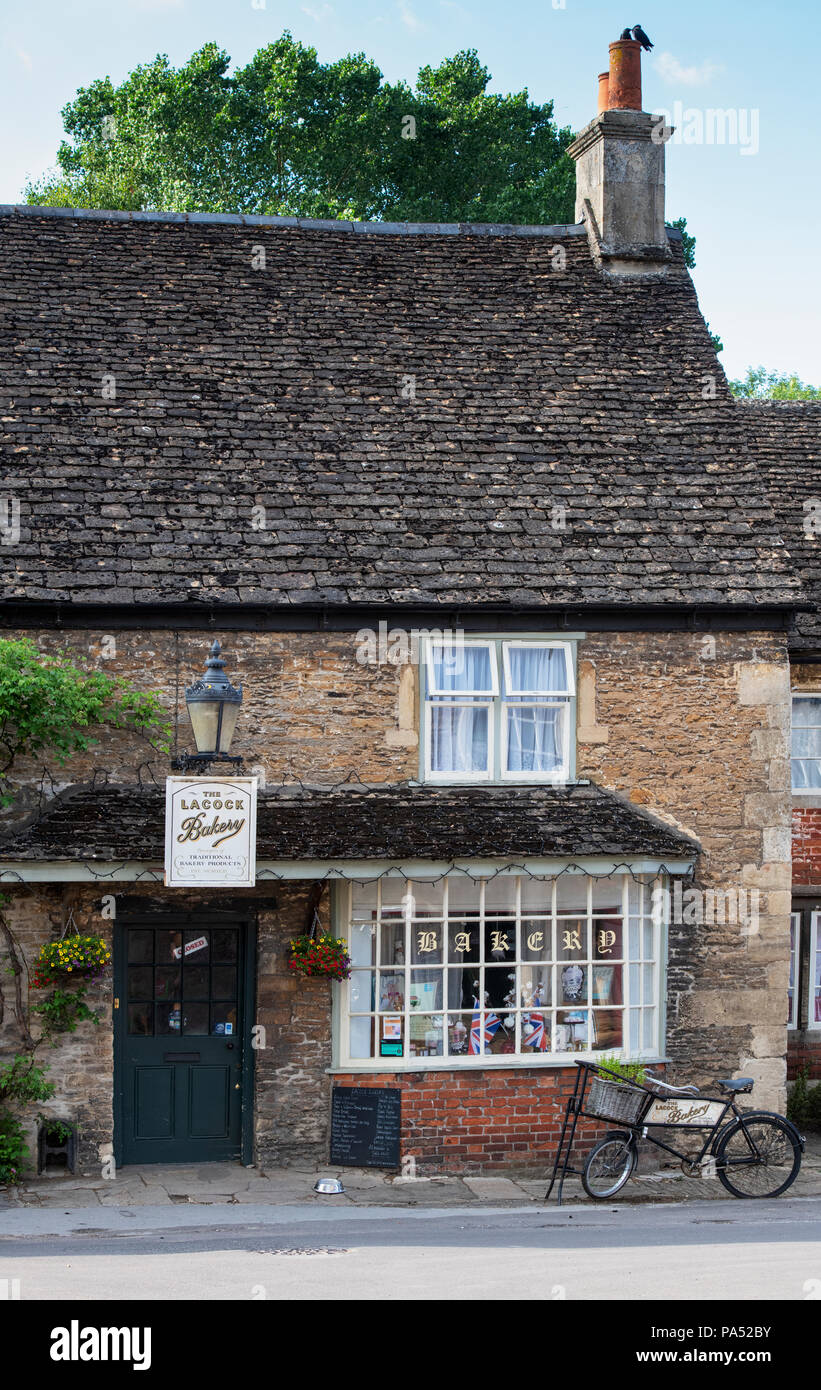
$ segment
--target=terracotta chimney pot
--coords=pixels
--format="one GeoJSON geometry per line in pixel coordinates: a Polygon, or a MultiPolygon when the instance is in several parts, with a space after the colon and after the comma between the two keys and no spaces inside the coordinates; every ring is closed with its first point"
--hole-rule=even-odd
{"type": "Polygon", "coordinates": [[[601,112],[609,109],[609,70],[598,75],[598,111],[601,112]]]}
{"type": "MultiPolygon", "coordinates": [[[[608,84],[609,96],[607,109],[615,109],[642,110],[641,61],[641,46],[636,40],[620,40],[609,44],[609,59],[610,63],[608,84]]],[[[600,100],[601,98],[601,78],[600,80],[600,100]]]]}

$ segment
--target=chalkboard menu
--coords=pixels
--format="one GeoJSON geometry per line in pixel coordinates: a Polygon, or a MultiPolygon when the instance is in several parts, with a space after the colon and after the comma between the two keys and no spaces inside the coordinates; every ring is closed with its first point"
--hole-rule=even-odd
{"type": "Polygon", "coordinates": [[[330,1159],[333,1165],[364,1167],[368,1166],[389,1168],[400,1166],[401,1093],[399,1088],[353,1087],[336,1086],[332,1092],[331,1148],[330,1159]]]}

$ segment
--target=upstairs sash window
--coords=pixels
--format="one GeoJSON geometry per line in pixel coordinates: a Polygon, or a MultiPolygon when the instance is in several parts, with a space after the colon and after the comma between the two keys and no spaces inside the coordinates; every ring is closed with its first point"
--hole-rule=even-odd
{"type": "Polygon", "coordinates": [[[808,793],[821,792],[821,695],[794,696],[792,702],[792,790],[798,793],[808,793]]]}
{"type": "Polygon", "coordinates": [[[570,774],[572,698],[575,694],[571,643],[531,640],[457,642],[431,639],[427,650],[425,710],[425,780],[450,782],[514,780],[567,781],[570,774]]]}

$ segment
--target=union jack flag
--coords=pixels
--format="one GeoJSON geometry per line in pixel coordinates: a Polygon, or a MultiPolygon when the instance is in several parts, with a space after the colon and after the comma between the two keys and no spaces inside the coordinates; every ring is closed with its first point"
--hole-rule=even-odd
{"type": "Polygon", "coordinates": [[[473,1054],[478,1054],[482,1052],[482,1044],[489,1046],[496,1032],[501,1025],[501,1021],[495,1013],[491,1012],[485,1013],[483,1027],[480,1012],[477,1008],[473,1015],[470,1036],[469,1051],[473,1054]]]}
{"type": "Polygon", "coordinates": [[[525,1015],[523,1022],[532,1025],[531,1031],[523,1039],[524,1045],[543,1051],[547,1050],[549,1044],[543,1015],[538,1014],[525,1015]]]}

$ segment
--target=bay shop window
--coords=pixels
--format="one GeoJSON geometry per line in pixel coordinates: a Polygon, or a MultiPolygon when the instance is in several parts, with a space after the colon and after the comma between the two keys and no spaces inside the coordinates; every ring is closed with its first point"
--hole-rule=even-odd
{"type": "Polygon", "coordinates": [[[435,782],[528,781],[565,782],[571,777],[575,689],[573,643],[542,640],[450,640],[429,638],[424,665],[423,779],[435,782]]]}
{"type": "Polygon", "coordinates": [[[653,908],[653,886],[661,880],[621,873],[602,880],[570,872],[551,879],[506,874],[483,880],[453,875],[433,884],[386,876],[377,882],[346,885],[344,918],[352,967],[351,979],[339,986],[341,1002],[339,1063],[383,1070],[415,1063],[466,1066],[569,1060],[580,1054],[602,1052],[645,1058],[661,1056],[661,999],[664,925],[653,908]]]}

